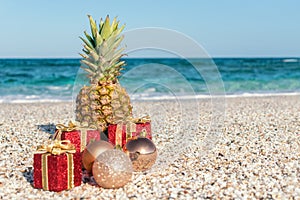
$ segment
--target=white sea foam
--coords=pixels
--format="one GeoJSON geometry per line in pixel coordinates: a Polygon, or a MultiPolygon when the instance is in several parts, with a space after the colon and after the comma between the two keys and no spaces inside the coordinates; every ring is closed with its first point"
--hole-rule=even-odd
{"type": "MultiPolygon", "coordinates": [[[[241,93],[237,94],[213,95],[208,94],[186,95],[160,95],[150,96],[150,95],[146,93],[130,95],[132,101],[154,101],[175,100],[186,100],[205,99],[218,98],[222,97],[226,98],[230,98],[253,97],[259,97],[292,96],[300,96],[300,92],[287,92],[285,93],[241,93]]],[[[67,96],[63,97],[42,96],[32,95],[25,96],[21,95],[11,95],[9,96],[0,96],[0,103],[43,103],[50,102],[48,103],[54,102],[52,103],[59,102],[73,102],[72,97],[67,96]]]]}
{"type": "Polygon", "coordinates": [[[0,103],[37,103],[54,102],[72,102],[72,98],[70,97],[58,97],[46,96],[30,95],[24,96],[26,95],[8,95],[6,96],[0,96],[0,103]]]}
{"type": "Polygon", "coordinates": [[[63,86],[47,86],[46,89],[53,90],[54,91],[69,90],[74,86],[72,85],[67,85],[63,86]]]}
{"type": "Polygon", "coordinates": [[[282,96],[299,96],[300,94],[300,92],[283,92],[281,93],[248,93],[234,94],[230,94],[226,95],[226,98],[230,98],[243,97],[265,97],[282,96]]]}
{"type": "Polygon", "coordinates": [[[177,95],[179,96],[173,95],[174,96],[168,95],[150,96],[146,94],[142,94],[130,96],[133,101],[137,100],[136,101],[142,100],[140,101],[149,101],[153,100],[157,101],[162,100],[184,100],[203,99],[218,98],[222,97],[227,98],[249,97],[263,97],[282,96],[295,96],[299,95],[300,97],[300,92],[287,92],[285,93],[241,93],[223,94],[225,95],[219,94],[204,94],[198,95],[200,94],[194,95],[177,95]]]}
{"type": "Polygon", "coordinates": [[[298,62],[298,59],[283,59],[283,62],[287,62],[286,63],[290,62],[291,63],[298,62]]]}

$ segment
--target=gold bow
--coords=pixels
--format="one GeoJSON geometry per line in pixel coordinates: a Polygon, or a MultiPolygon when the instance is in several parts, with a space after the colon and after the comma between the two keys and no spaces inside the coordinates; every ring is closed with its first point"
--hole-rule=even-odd
{"type": "Polygon", "coordinates": [[[57,124],[56,127],[57,130],[70,132],[71,131],[78,129],[78,126],[74,123],[71,121],[70,120],[68,126],[66,126],[63,124],[57,124]]]}
{"type": "Polygon", "coordinates": [[[89,125],[87,124],[80,124],[75,122],[69,121],[68,127],[63,124],[57,124],[56,127],[56,131],[53,137],[53,139],[60,139],[61,137],[62,132],[68,132],[76,130],[79,130],[85,128],[96,129],[98,128],[94,125],[87,126],[89,125]]]}
{"type": "Polygon", "coordinates": [[[75,130],[79,129],[78,128],[78,126],[74,123],[71,121],[70,120],[68,126],[66,126],[63,124],[57,124],[56,127],[56,131],[52,138],[53,140],[60,139],[61,137],[62,132],[66,131],[69,132],[75,130]]]}
{"type": "MultiPolygon", "coordinates": [[[[126,131],[125,130],[126,136],[125,134],[126,140],[131,139],[132,137],[133,132],[136,132],[136,124],[139,123],[144,123],[151,122],[150,116],[146,115],[146,116],[139,118],[135,118],[131,117],[127,118],[124,122],[121,122],[117,123],[116,131],[115,136],[115,144],[117,148],[122,148],[123,144],[122,145],[122,140],[123,134],[122,136],[123,129],[123,125],[125,125],[126,131]]],[[[146,130],[143,130],[142,136],[146,135],[146,130]]]]}
{"type": "Polygon", "coordinates": [[[59,155],[63,153],[75,153],[76,151],[75,146],[68,140],[53,140],[55,141],[50,144],[46,145],[42,145],[37,148],[37,153],[50,153],[54,155],[59,155]]]}
{"type": "Polygon", "coordinates": [[[151,122],[150,116],[146,115],[146,116],[139,118],[132,118],[134,117],[130,118],[129,117],[129,121],[130,121],[134,123],[144,123],[151,122]]]}

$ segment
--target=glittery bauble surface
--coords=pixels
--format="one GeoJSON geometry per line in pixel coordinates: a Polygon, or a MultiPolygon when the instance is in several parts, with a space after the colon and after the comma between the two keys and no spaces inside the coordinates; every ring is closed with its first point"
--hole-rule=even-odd
{"type": "Polygon", "coordinates": [[[99,185],[100,186],[104,188],[119,188],[123,186],[129,182],[132,178],[132,176],[133,170],[131,161],[127,155],[123,152],[119,150],[114,149],[112,150],[108,150],[100,154],[95,161],[92,168],[93,174],[95,180],[99,185]]]}
{"type": "Polygon", "coordinates": [[[112,144],[108,142],[104,141],[96,141],[91,143],[84,149],[82,156],[82,163],[85,169],[89,172],[91,172],[93,163],[98,156],[105,151],[114,148],[112,144]]]}
{"type": "Polygon", "coordinates": [[[157,157],[157,151],[156,147],[152,141],[146,138],[141,137],[136,139],[128,141],[126,145],[126,149],[129,156],[132,162],[133,167],[134,171],[144,171],[150,169],[155,162],[157,157]]]}

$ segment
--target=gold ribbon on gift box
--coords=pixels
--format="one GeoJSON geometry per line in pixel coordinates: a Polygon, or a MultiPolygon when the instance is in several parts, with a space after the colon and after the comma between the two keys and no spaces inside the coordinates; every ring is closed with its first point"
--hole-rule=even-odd
{"type": "Polygon", "coordinates": [[[146,115],[147,116],[144,116],[140,118],[129,118],[129,122],[130,121],[134,123],[144,123],[151,122],[150,116],[146,115]]]}
{"type": "Polygon", "coordinates": [[[63,153],[75,153],[76,151],[75,146],[68,140],[53,140],[55,141],[51,143],[46,145],[42,145],[37,148],[37,153],[49,153],[53,155],[59,155],[63,153]]]}
{"type": "Polygon", "coordinates": [[[42,178],[42,188],[45,190],[49,190],[48,177],[48,156],[53,155],[60,155],[64,153],[66,153],[68,165],[67,171],[68,177],[68,184],[67,189],[73,188],[74,186],[74,168],[73,155],[76,151],[75,146],[71,144],[69,140],[64,140],[58,141],[60,140],[55,140],[55,141],[51,143],[46,145],[42,145],[37,148],[37,152],[36,153],[42,154],[41,158],[42,178]]]}
{"type": "MultiPolygon", "coordinates": [[[[122,135],[123,125],[125,125],[126,131],[126,141],[130,138],[132,137],[132,133],[135,132],[136,132],[136,124],[139,123],[144,123],[151,122],[150,116],[146,115],[148,116],[146,116],[139,118],[129,118],[124,122],[117,123],[116,131],[115,136],[115,144],[118,148],[122,147],[122,135]]],[[[143,134],[144,136],[144,133],[143,134]]]]}
{"type": "Polygon", "coordinates": [[[80,129],[79,128],[76,124],[71,121],[70,120],[68,126],[66,126],[63,124],[57,124],[56,127],[56,131],[53,137],[53,139],[61,139],[61,136],[62,132],[70,132],[76,130],[80,129]]]}
{"type": "Polygon", "coordinates": [[[119,148],[123,147],[122,146],[122,140],[123,136],[122,133],[123,129],[123,125],[125,125],[126,135],[126,141],[127,139],[132,137],[132,133],[135,132],[136,132],[136,124],[130,121],[129,121],[127,122],[118,123],[116,128],[115,139],[115,145],[119,148]]]}
{"type": "Polygon", "coordinates": [[[53,139],[61,139],[61,136],[63,132],[70,132],[75,130],[79,130],[81,131],[80,138],[81,143],[80,146],[80,151],[83,151],[86,145],[87,141],[87,131],[88,129],[92,129],[96,130],[98,128],[94,125],[87,126],[89,125],[86,124],[81,124],[81,125],[75,122],[74,124],[72,121],[69,121],[68,127],[63,124],[58,124],[56,125],[56,129],[57,129],[53,137],[53,139]]]}

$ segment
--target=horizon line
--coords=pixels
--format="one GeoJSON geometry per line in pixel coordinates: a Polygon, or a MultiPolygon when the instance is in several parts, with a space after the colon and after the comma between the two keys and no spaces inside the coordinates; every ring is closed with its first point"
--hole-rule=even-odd
{"type": "MultiPolygon", "coordinates": [[[[180,57],[167,57],[153,56],[149,56],[141,57],[143,56],[133,57],[124,57],[121,59],[194,59],[209,58],[216,59],[220,58],[224,59],[229,58],[227,59],[234,58],[288,58],[286,59],[293,58],[300,58],[300,54],[299,56],[219,56],[201,57],[188,57],[184,58],[180,57]]],[[[83,59],[80,57],[0,57],[0,59],[83,59]]]]}

